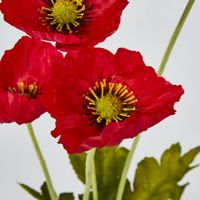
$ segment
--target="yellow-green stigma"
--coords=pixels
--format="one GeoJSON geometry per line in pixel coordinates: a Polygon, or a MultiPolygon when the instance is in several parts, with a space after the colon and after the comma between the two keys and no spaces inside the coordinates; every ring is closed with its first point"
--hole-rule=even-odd
{"type": "Polygon", "coordinates": [[[89,120],[91,121],[91,126],[95,123],[102,125],[105,125],[111,122],[118,122],[122,121],[130,116],[132,112],[136,109],[134,104],[138,101],[137,100],[133,94],[133,92],[128,91],[127,87],[122,85],[121,83],[107,83],[105,79],[103,81],[97,82],[96,82],[94,87],[93,88],[89,88],[89,92],[84,96],[86,103],[86,108],[87,110],[85,114],[90,116],[89,120]]]}
{"type": "Polygon", "coordinates": [[[52,6],[53,7],[43,7],[42,9],[42,13],[43,13],[47,16],[41,19],[43,19],[43,24],[48,26],[51,28],[55,29],[56,31],[64,33],[68,31],[70,33],[72,33],[75,29],[77,27],[80,25],[80,21],[83,17],[84,16],[85,6],[82,2],[82,0],[51,0],[52,6]]]}
{"type": "Polygon", "coordinates": [[[35,97],[37,96],[39,92],[38,87],[36,83],[30,84],[25,83],[21,81],[17,83],[17,86],[13,87],[8,87],[7,91],[8,90],[10,92],[14,94],[14,93],[24,96],[26,96],[31,99],[33,98],[37,98],[35,97]]]}

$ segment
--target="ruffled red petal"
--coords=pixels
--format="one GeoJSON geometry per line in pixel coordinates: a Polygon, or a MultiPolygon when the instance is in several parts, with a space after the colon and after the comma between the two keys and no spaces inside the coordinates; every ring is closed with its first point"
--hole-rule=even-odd
{"type": "Polygon", "coordinates": [[[2,92],[4,93],[0,93],[0,123],[8,123],[15,122],[19,124],[27,123],[31,122],[36,119],[42,114],[46,111],[44,107],[41,103],[39,99],[40,98],[32,99],[28,99],[28,98],[24,96],[20,96],[16,94],[12,94],[8,92],[2,92]]]}
{"type": "Polygon", "coordinates": [[[22,37],[16,44],[13,49],[6,51],[1,60],[0,65],[0,123],[16,122],[19,124],[31,122],[45,112],[43,105],[41,104],[40,97],[43,93],[43,88],[52,77],[52,65],[53,63],[63,59],[62,55],[55,47],[48,43],[42,42],[38,40],[27,37],[22,37]],[[18,82],[22,82],[25,84],[36,84],[38,88],[37,96],[33,97],[28,97],[18,93],[18,82]]]}
{"type": "Polygon", "coordinates": [[[70,153],[75,153],[73,152],[79,153],[86,150],[91,148],[91,144],[89,143],[84,142],[87,138],[91,138],[92,140],[92,144],[94,144],[94,142],[97,146],[100,144],[98,131],[97,133],[96,128],[97,127],[89,126],[88,125],[88,121],[84,119],[83,115],[78,115],[72,114],[67,116],[67,118],[63,118],[60,120],[56,122],[56,126],[55,130],[52,131],[52,136],[56,137],[60,136],[59,141],[64,147],[64,148],[69,150],[67,151],[70,153]],[[78,138],[76,134],[73,133],[80,133],[78,138]]]}

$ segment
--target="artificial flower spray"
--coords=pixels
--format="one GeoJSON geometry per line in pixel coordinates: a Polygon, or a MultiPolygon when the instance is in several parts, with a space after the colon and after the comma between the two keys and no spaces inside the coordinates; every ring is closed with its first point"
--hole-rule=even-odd
{"type": "Polygon", "coordinates": [[[129,49],[120,46],[114,54],[104,48],[94,47],[118,30],[123,12],[135,1],[128,4],[127,0],[31,0],[27,1],[21,0],[2,0],[0,8],[6,22],[19,29],[28,35],[21,38],[12,49],[5,51],[0,62],[0,123],[14,123],[26,125],[45,178],[40,192],[25,184],[18,184],[35,199],[42,200],[168,200],[180,200],[187,184],[179,183],[186,173],[195,167],[190,165],[200,151],[200,146],[193,148],[185,154],[181,153],[181,147],[179,143],[171,145],[162,155],[160,161],[152,157],[147,157],[138,163],[133,182],[129,180],[127,174],[138,143],[143,133],[163,120],[175,114],[175,104],[180,101],[185,91],[180,83],[174,85],[162,76],[171,53],[181,30],[195,1],[189,0],[170,40],[158,71],[145,62],[141,53],[135,49],[129,49]],[[76,191],[57,193],[46,163],[33,129],[31,122],[35,120],[40,120],[40,116],[45,113],[49,113],[56,123],[50,133],[44,133],[57,139],[58,143],[69,158],[72,166],[78,178],[84,185],[84,191],[77,196],[76,191]],[[130,150],[119,146],[123,140],[133,138],[133,144],[130,150]]]}

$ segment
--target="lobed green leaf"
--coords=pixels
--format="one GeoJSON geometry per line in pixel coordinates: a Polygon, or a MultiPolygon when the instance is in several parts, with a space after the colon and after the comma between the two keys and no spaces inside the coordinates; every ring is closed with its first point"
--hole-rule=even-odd
{"type": "Polygon", "coordinates": [[[134,183],[134,191],[132,195],[131,200],[164,200],[168,199],[179,200],[187,184],[183,185],[179,185],[178,183],[188,171],[192,169],[190,165],[194,159],[200,151],[200,147],[197,147],[191,150],[187,153],[181,156],[181,147],[178,143],[173,145],[168,149],[164,152],[161,158],[160,165],[155,158],[146,158],[141,161],[138,165],[136,172],[134,183]]]}

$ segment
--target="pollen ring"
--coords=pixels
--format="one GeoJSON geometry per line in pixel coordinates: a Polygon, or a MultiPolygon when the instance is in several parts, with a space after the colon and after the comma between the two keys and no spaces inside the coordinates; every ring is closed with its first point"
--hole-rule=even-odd
{"type": "Polygon", "coordinates": [[[22,96],[25,96],[31,99],[36,98],[39,93],[39,89],[37,84],[35,83],[30,83],[32,84],[25,83],[21,81],[19,81],[16,86],[12,87],[11,86],[7,88],[7,92],[8,90],[9,92],[14,94],[18,94],[22,96]]]}
{"type": "Polygon", "coordinates": [[[84,0],[48,0],[51,1],[52,6],[46,7],[41,7],[40,12],[45,16],[41,16],[42,24],[48,27],[48,29],[52,29],[58,32],[65,33],[71,33],[76,31],[76,29],[80,24],[80,22],[84,16],[85,6],[82,1],[84,0]]]}
{"type": "Polygon", "coordinates": [[[134,95],[133,92],[128,90],[127,86],[125,86],[120,83],[107,83],[105,79],[103,80],[95,83],[94,87],[89,89],[88,93],[84,96],[85,102],[84,109],[85,107],[85,112],[84,114],[89,117],[89,121],[91,122],[91,125],[95,124],[100,127],[105,125],[111,122],[118,122],[122,121],[130,116],[133,111],[136,110],[135,104],[137,100],[134,95]]]}

